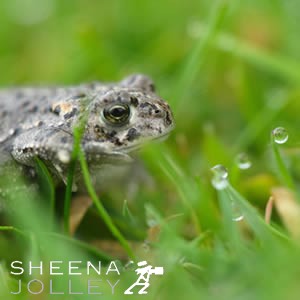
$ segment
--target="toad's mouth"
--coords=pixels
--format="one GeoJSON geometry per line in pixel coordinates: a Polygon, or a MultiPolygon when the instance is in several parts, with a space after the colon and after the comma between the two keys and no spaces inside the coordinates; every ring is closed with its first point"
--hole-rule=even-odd
{"type": "Polygon", "coordinates": [[[118,146],[114,144],[104,144],[97,141],[84,140],[82,145],[86,158],[89,163],[97,165],[105,163],[112,164],[124,164],[132,162],[134,160],[131,156],[131,153],[139,150],[139,149],[144,147],[148,144],[154,142],[161,142],[167,139],[174,127],[174,125],[168,128],[164,133],[156,136],[142,137],[138,138],[134,141],[129,144],[125,144],[118,146]]]}
{"type": "Polygon", "coordinates": [[[143,137],[142,137],[139,139],[138,139],[133,143],[129,145],[125,145],[120,147],[117,151],[120,151],[124,153],[129,153],[133,151],[138,150],[141,148],[142,148],[149,143],[154,142],[160,142],[165,141],[173,130],[175,126],[174,125],[174,121],[171,126],[169,126],[168,130],[167,130],[163,133],[155,136],[143,137]]]}
{"type": "Polygon", "coordinates": [[[126,145],[119,148],[118,149],[117,151],[119,152],[128,153],[138,150],[148,144],[152,142],[161,142],[167,139],[170,134],[170,131],[156,137],[147,137],[139,139],[136,143],[130,145],[126,145]]]}
{"type": "Polygon", "coordinates": [[[133,152],[138,150],[143,147],[147,144],[151,142],[160,142],[166,140],[170,133],[169,131],[159,136],[148,138],[142,138],[136,141],[136,143],[130,145],[126,145],[116,148],[105,147],[97,142],[93,141],[89,141],[84,144],[84,150],[85,156],[88,162],[96,164],[101,163],[99,164],[107,163],[112,164],[116,164],[129,163],[133,161],[132,157],[129,155],[133,152]]]}

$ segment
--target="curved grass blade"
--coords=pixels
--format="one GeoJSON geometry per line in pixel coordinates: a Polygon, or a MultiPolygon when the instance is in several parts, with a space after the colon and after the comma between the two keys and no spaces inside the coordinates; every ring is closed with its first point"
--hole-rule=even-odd
{"type": "Polygon", "coordinates": [[[273,237],[278,237],[285,241],[290,241],[289,238],[265,222],[264,220],[250,203],[241,195],[229,184],[226,189],[230,195],[232,200],[236,202],[239,206],[244,215],[245,219],[250,226],[254,232],[260,239],[262,241],[267,242],[273,240],[273,237]]]}
{"type": "Polygon", "coordinates": [[[69,166],[65,196],[64,203],[64,230],[66,234],[70,234],[70,210],[72,194],[73,186],[73,180],[77,163],[78,155],[78,154],[80,150],[80,146],[81,140],[83,135],[86,122],[87,114],[85,111],[81,117],[80,124],[75,128],[73,133],[74,137],[73,152],[72,150],[71,158],[71,162],[69,166]]]}
{"type": "Polygon", "coordinates": [[[52,217],[54,221],[55,211],[55,189],[53,180],[45,164],[41,160],[36,157],[35,160],[37,173],[40,180],[39,185],[43,195],[44,196],[48,198],[46,202],[50,204],[50,209],[52,212],[52,217]]]}
{"type": "Polygon", "coordinates": [[[83,152],[79,149],[78,156],[78,157],[81,167],[86,188],[92,200],[104,222],[123,247],[131,259],[134,259],[135,256],[128,242],[124,237],[119,230],[114,224],[111,218],[101,202],[98,197],[92,185],[91,180],[89,173],[88,168],[83,152]]]}
{"type": "Polygon", "coordinates": [[[198,187],[195,180],[190,180],[190,179],[181,168],[174,158],[171,153],[165,145],[159,144],[148,148],[150,149],[143,150],[145,155],[147,155],[147,159],[154,164],[157,164],[158,168],[163,172],[170,181],[176,190],[184,206],[190,214],[192,221],[198,234],[202,231],[200,221],[198,218],[196,206],[200,198],[198,187]]]}
{"type": "Polygon", "coordinates": [[[280,177],[285,186],[293,190],[295,190],[295,185],[291,176],[282,158],[281,153],[280,153],[278,144],[275,142],[273,137],[271,135],[271,144],[273,153],[278,171],[280,177]]]}
{"type": "Polygon", "coordinates": [[[89,244],[81,241],[77,239],[56,233],[50,233],[48,234],[47,234],[49,238],[55,238],[55,239],[70,243],[72,245],[77,246],[81,249],[86,250],[88,253],[93,255],[103,261],[109,262],[113,260],[113,257],[110,256],[98,249],[97,249],[89,244]]]}
{"type": "Polygon", "coordinates": [[[207,54],[211,44],[222,24],[231,4],[231,1],[226,1],[220,0],[217,4],[215,8],[212,12],[210,20],[208,21],[207,30],[202,38],[199,39],[184,65],[184,69],[183,69],[175,95],[175,99],[174,108],[176,111],[180,110],[180,106],[184,103],[186,92],[191,90],[190,88],[196,76],[198,71],[205,60],[207,54]]]}

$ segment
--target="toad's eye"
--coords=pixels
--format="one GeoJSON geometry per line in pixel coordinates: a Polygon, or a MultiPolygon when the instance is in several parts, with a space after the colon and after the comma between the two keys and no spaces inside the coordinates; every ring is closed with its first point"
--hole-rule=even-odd
{"type": "Polygon", "coordinates": [[[103,115],[106,121],[112,125],[120,126],[126,123],[128,120],[130,116],[130,109],[128,105],[126,104],[117,104],[115,105],[108,107],[110,108],[105,108],[103,111],[103,115]]]}

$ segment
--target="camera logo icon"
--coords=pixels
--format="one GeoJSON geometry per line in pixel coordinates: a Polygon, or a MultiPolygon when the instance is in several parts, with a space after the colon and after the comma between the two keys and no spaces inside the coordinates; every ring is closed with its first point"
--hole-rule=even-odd
{"type": "Polygon", "coordinates": [[[164,268],[162,267],[153,267],[150,265],[148,265],[147,261],[142,261],[138,263],[137,264],[138,268],[135,271],[139,276],[137,280],[123,293],[126,294],[133,294],[132,289],[137,286],[141,287],[138,293],[139,294],[145,294],[149,293],[145,290],[150,286],[149,282],[151,275],[163,275],[164,273],[164,268]]]}

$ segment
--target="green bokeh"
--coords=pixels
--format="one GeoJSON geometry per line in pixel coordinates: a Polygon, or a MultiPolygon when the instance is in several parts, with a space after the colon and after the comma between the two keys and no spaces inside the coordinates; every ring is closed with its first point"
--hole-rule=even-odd
{"type": "MultiPolygon", "coordinates": [[[[147,170],[147,184],[138,182],[138,191],[128,195],[126,188],[114,189],[100,196],[114,223],[128,239],[139,244],[138,250],[133,248],[138,260],[147,259],[159,266],[165,266],[166,274],[161,278],[155,278],[150,299],[299,299],[299,242],[290,233],[281,215],[273,214],[272,227],[264,223],[263,216],[266,203],[274,186],[292,186],[295,194],[299,195],[300,162],[299,158],[300,64],[300,2],[279,0],[224,1],[198,0],[151,0],[0,0],[0,85],[4,87],[18,85],[62,85],[93,81],[116,81],[131,73],[146,73],[154,79],[159,94],[169,102],[174,111],[176,128],[168,140],[161,145],[148,145],[140,154],[147,170]],[[217,192],[211,187],[209,169],[218,163],[227,167],[232,187],[217,192]],[[147,222],[158,223],[162,233],[157,244],[148,251],[141,250],[143,241],[147,235],[147,222]],[[283,145],[273,145],[270,141],[271,130],[283,125],[289,133],[289,141],[283,145]],[[235,156],[245,151],[249,156],[253,166],[248,170],[237,170],[235,156]],[[231,222],[230,201],[237,203],[248,225],[231,222]]],[[[55,229],[60,233],[50,233],[42,226],[51,214],[33,203],[41,201],[39,197],[33,192],[25,195],[30,204],[21,206],[19,218],[10,224],[16,227],[26,222],[30,229],[19,228],[21,232],[8,228],[2,228],[0,239],[0,289],[1,299],[18,299],[7,294],[6,285],[13,286],[17,283],[7,275],[9,261],[20,257],[24,259],[36,258],[51,259],[51,255],[59,250],[63,260],[77,257],[107,261],[115,253],[104,253],[94,248],[93,240],[113,239],[95,209],[91,209],[84,220],[75,239],[62,236],[61,226],[55,229]]],[[[127,287],[133,275],[124,274],[122,288],[127,287]]],[[[20,202],[25,196],[15,192],[10,198],[20,202]]],[[[1,171],[0,183],[9,185],[5,176],[1,171]]],[[[120,293],[110,299],[124,299],[120,293]]],[[[56,221],[60,225],[63,219],[59,214],[56,221]]],[[[69,299],[66,294],[59,299],[69,299]]]]}

